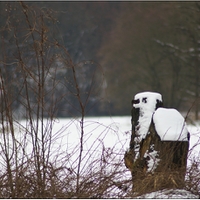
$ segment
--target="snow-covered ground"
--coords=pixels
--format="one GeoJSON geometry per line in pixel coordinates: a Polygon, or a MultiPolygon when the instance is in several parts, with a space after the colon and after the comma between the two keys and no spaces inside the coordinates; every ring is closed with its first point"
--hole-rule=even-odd
{"type": "MultiPolygon", "coordinates": [[[[117,117],[89,117],[85,118],[84,124],[83,147],[83,153],[82,157],[81,168],[82,172],[87,171],[91,162],[97,158],[95,157],[101,156],[103,149],[112,149],[112,151],[116,153],[115,159],[123,161],[124,153],[128,148],[130,140],[131,132],[131,116],[119,116],[117,117]]],[[[50,131],[50,133],[52,129],[52,137],[45,136],[48,144],[50,137],[52,141],[50,156],[52,161],[59,164],[59,155],[64,157],[69,156],[70,158],[68,163],[66,163],[67,167],[72,167],[76,168],[78,164],[78,159],[80,152],[80,142],[81,134],[80,123],[80,119],[55,119],[52,126],[46,126],[42,128],[50,131]]],[[[15,135],[15,136],[19,144],[23,145],[24,148],[22,153],[26,152],[26,156],[31,156],[33,149],[31,138],[31,136],[28,129],[25,131],[24,127],[29,127],[26,121],[21,121],[20,124],[15,124],[15,131],[19,133],[15,135]],[[26,138],[25,140],[24,135],[26,131],[26,138]]],[[[188,162],[188,167],[191,163],[191,159],[198,158],[200,150],[200,126],[198,123],[195,125],[188,125],[188,129],[191,135],[190,140],[190,150],[188,162]]],[[[159,193],[151,193],[143,198],[156,198],[158,195],[158,198],[166,198],[167,193],[166,191],[164,197],[159,193]]],[[[185,191],[179,191],[179,195],[177,195],[177,198],[192,198],[195,196],[190,196],[185,195],[185,191]],[[184,195],[180,197],[180,193],[184,195]]],[[[129,171],[123,175],[123,179],[129,179],[131,175],[130,175],[129,171]]],[[[2,155],[0,159],[1,167],[4,166],[4,158],[2,155]]],[[[7,140],[9,140],[10,149],[12,149],[11,140],[11,136],[7,136],[7,140]]],[[[1,135],[0,139],[2,145],[3,136],[1,135]]],[[[174,191],[174,196],[176,193],[174,191]]]]}
{"type": "MultiPolygon", "coordinates": [[[[129,146],[130,134],[130,117],[123,116],[121,117],[91,117],[85,118],[84,123],[83,144],[82,167],[82,171],[84,166],[85,170],[94,158],[95,159],[102,154],[102,150],[109,148],[116,152],[120,155],[119,160],[129,146]]],[[[58,155],[68,154],[70,157],[71,163],[73,163],[73,167],[75,167],[79,156],[81,133],[80,119],[55,119],[52,126],[51,159],[53,163],[57,159],[58,155]]],[[[17,135],[16,137],[18,141],[24,140],[24,127],[29,127],[26,121],[21,121],[20,125],[16,126],[19,130],[19,138],[17,135]]],[[[29,133],[27,133],[31,130],[26,130],[27,134],[26,141],[27,146],[26,151],[27,155],[32,153],[32,146],[31,137],[29,133]]],[[[50,125],[48,122],[44,122],[45,125],[44,128],[48,129],[50,125]]],[[[49,140],[48,136],[46,136],[46,140],[49,140]]]]}
{"type": "Polygon", "coordinates": [[[163,189],[165,190],[161,190],[159,191],[153,192],[139,196],[138,198],[141,199],[139,198],[146,199],[196,199],[199,197],[185,190],[181,189],[163,189]]]}

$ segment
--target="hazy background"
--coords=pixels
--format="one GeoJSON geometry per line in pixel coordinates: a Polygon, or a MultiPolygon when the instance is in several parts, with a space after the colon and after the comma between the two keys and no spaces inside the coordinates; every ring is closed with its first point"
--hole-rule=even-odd
{"type": "MultiPolygon", "coordinates": [[[[96,82],[89,99],[87,99],[89,108],[86,115],[130,115],[131,105],[131,100],[136,93],[144,91],[154,91],[162,94],[165,107],[173,107],[183,112],[187,112],[190,108],[196,115],[198,120],[200,88],[200,2],[91,2],[65,2],[25,2],[29,6],[36,10],[40,8],[48,10],[49,20],[45,21],[45,26],[50,35],[66,47],[73,61],[78,67],[82,88],[87,88],[88,81],[87,77],[89,77],[94,64],[99,67],[95,77],[96,82]],[[50,23],[50,17],[53,23],[50,23]],[[85,62],[89,60],[93,62],[85,62]]],[[[22,9],[18,2],[1,2],[0,14],[1,36],[1,59],[7,58],[10,63],[14,62],[16,56],[15,51],[15,41],[13,32],[8,29],[8,24],[12,24],[19,36],[24,34],[23,29],[24,24],[20,16],[22,9]]],[[[73,99],[69,94],[68,98],[59,102],[57,116],[60,117],[66,117],[77,114],[71,106],[73,99]]],[[[13,106],[17,113],[22,109],[18,101],[20,97],[17,92],[19,88],[16,83],[13,88],[13,106]]],[[[19,81],[20,71],[14,75],[5,77],[7,81],[15,79],[19,81]]],[[[64,86],[57,89],[57,96],[61,95],[66,92],[64,86]]],[[[7,72],[11,73],[16,68],[15,64],[10,64],[7,68],[7,72]]],[[[70,76],[61,74],[56,77],[60,80],[64,78],[70,81],[70,76]]],[[[27,60],[30,56],[31,52],[27,51],[27,60]]],[[[5,66],[1,63],[2,70],[5,66]]],[[[48,82],[44,83],[48,88],[48,82]]],[[[32,64],[31,58],[28,63],[32,64]]],[[[53,53],[57,53],[55,49],[53,53]]]]}

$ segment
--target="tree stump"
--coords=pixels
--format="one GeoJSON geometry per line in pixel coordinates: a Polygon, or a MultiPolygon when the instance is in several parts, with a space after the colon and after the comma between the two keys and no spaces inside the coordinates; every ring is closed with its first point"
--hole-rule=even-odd
{"type": "Polygon", "coordinates": [[[129,151],[126,151],[124,159],[126,167],[131,171],[133,186],[132,188],[134,193],[142,194],[148,192],[154,191],[166,188],[183,188],[187,162],[187,157],[189,145],[189,134],[184,119],[178,111],[174,109],[163,108],[162,96],[158,93],[148,92],[144,92],[136,95],[132,102],[133,106],[131,113],[132,117],[131,121],[132,125],[132,132],[129,151]]]}

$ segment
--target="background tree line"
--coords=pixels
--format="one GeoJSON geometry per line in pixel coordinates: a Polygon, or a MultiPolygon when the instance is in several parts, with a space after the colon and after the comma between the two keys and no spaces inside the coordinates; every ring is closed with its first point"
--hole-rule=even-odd
{"type": "MultiPolygon", "coordinates": [[[[130,101],[136,93],[149,90],[161,93],[166,107],[174,107],[182,111],[188,111],[192,106],[192,111],[195,111],[197,120],[199,111],[200,75],[199,70],[200,20],[200,4],[196,2],[25,2],[25,5],[35,10],[35,14],[30,14],[30,19],[42,17],[36,12],[39,7],[45,11],[45,18],[44,23],[46,28],[45,33],[49,43],[45,45],[46,58],[45,65],[48,72],[52,70],[56,71],[53,78],[46,77],[44,86],[49,93],[44,102],[46,107],[52,99],[59,101],[55,114],[60,117],[68,117],[80,114],[77,110],[78,104],[74,97],[74,88],[73,77],[67,67],[67,63],[60,59],[60,50],[56,47],[56,43],[62,44],[68,51],[71,60],[75,63],[77,76],[83,100],[87,108],[87,115],[129,115],[131,106],[130,101]],[[53,82],[56,88],[53,98],[50,92],[53,82]]],[[[23,10],[18,2],[1,2],[0,20],[1,30],[1,79],[7,82],[8,90],[11,94],[13,100],[11,104],[17,114],[23,116],[23,91],[22,82],[20,82],[21,72],[17,67],[20,56],[16,52],[23,51],[23,57],[26,61],[27,69],[36,75],[39,73],[31,49],[33,45],[29,36],[26,31],[32,27],[25,26],[25,20],[22,16],[23,10]]],[[[31,77],[28,81],[30,85],[29,89],[34,87],[31,77]]],[[[34,94],[30,92],[31,101],[34,106],[34,94]]],[[[34,34],[35,39],[41,39],[41,35],[34,34]]]]}

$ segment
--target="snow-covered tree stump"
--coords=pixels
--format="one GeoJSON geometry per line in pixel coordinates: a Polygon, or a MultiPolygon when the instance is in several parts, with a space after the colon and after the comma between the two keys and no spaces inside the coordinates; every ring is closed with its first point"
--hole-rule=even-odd
{"type": "Polygon", "coordinates": [[[171,109],[163,108],[162,97],[159,93],[147,92],[136,94],[132,102],[133,106],[132,111],[132,132],[129,150],[125,154],[125,165],[132,172],[133,192],[140,193],[167,188],[183,188],[187,162],[187,157],[189,145],[189,133],[187,129],[185,121],[181,114],[176,109],[171,109]]]}

